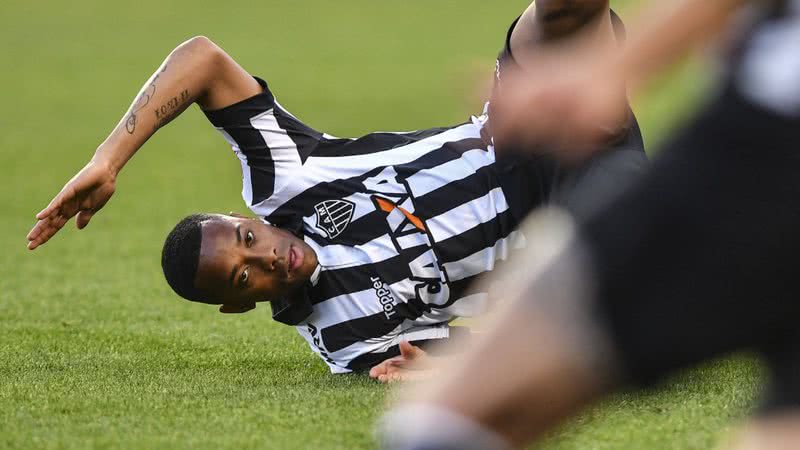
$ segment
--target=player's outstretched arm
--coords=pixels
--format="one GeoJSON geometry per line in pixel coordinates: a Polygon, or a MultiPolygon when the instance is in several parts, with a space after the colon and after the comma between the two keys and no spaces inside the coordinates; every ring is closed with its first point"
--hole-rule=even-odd
{"type": "Polygon", "coordinates": [[[37,222],[28,235],[28,248],[32,250],[46,242],[75,215],[78,229],[85,228],[94,214],[106,204],[115,191],[116,178],[126,163],[153,134],[180,114],[194,102],[204,109],[219,109],[262,92],[259,84],[218,46],[205,37],[194,37],[175,48],[160,66],[149,78],[134,99],[128,110],[85,167],[74,176],[42,211],[37,214],[37,222]]]}

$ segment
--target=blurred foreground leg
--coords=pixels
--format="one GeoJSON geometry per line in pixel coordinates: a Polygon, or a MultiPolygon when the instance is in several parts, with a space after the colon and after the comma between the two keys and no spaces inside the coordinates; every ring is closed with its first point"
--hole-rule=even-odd
{"type": "Polygon", "coordinates": [[[782,413],[754,419],[744,427],[732,447],[735,450],[793,450],[800,447],[800,412],[795,411],[790,413],[782,413]]]}
{"type": "Polygon", "coordinates": [[[473,342],[471,348],[441,371],[441,376],[431,383],[414,386],[406,402],[387,414],[381,426],[385,447],[391,449],[434,448],[498,448],[521,445],[532,440],[609,388],[613,379],[610,346],[592,317],[586,302],[592,287],[582,251],[573,237],[573,226],[567,214],[551,211],[533,217],[522,229],[530,239],[527,253],[511,263],[503,273],[495,273],[486,282],[493,298],[510,300],[502,311],[495,316],[485,335],[473,342]]]}

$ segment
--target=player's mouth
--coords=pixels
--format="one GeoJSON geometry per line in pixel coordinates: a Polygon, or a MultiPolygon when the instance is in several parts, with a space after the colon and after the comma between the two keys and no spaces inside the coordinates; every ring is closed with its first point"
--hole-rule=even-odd
{"type": "Polygon", "coordinates": [[[288,269],[290,273],[294,271],[302,266],[304,260],[304,256],[302,251],[293,245],[291,245],[289,249],[287,260],[288,262],[288,269]]]}

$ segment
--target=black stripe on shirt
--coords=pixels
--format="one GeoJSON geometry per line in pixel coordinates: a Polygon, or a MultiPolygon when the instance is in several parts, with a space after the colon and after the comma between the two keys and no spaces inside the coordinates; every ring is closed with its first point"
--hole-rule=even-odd
{"type": "MultiPolygon", "coordinates": [[[[384,311],[370,315],[340,322],[327,327],[321,330],[320,335],[323,340],[326,349],[330,352],[335,352],[359,342],[384,336],[394,330],[405,320],[416,320],[424,314],[432,310],[432,306],[420,300],[419,295],[415,295],[406,301],[395,304],[394,309],[396,313],[388,317],[384,311]]],[[[427,285],[424,281],[417,284],[418,289],[424,289],[427,285]]]]}
{"type": "Polygon", "coordinates": [[[353,293],[372,288],[373,282],[369,279],[374,276],[380,276],[382,282],[390,285],[408,278],[411,274],[408,264],[412,260],[416,258],[427,250],[427,246],[421,246],[406,250],[401,254],[377,263],[367,263],[356,266],[322,271],[317,282],[310,290],[309,295],[312,303],[316,304],[341,295],[353,293]]]}
{"type": "Polygon", "coordinates": [[[263,89],[262,93],[221,109],[209,111],[204,111],[208,119],[214,126],[223,128],[230,135],[246,158],[250,171],[252,198],[251,205],[256,204],[270,197],[274,191],[275,167],[270,150],[260,131],[254,128],[250,122],[251,118],[270,110],[274,107],[274,98],[263,80],[256,78],[263,89]]]}
{"type": "MultiPolygon", "coordinates": [[[[365,192],[364,181],[379,174],[387,166],[379,166],[361,175],[345,179],[341,179],[318,183],[300,194],[288,200],[276,209],[266,219],[271,222],[277,218],[291,216],[308,216],[314,214],[314,205],[324,200],[345,198],[356,193],[365,192]]],[[[463,152],[471,149],[475,149],[480,139],[468,138],[463,140],[446,143],[443,147],[452,149],[454,151],[442,151],[442,147],[431,151],[410,162],[393,166],[398,175],[398,182],[402,182],[408,177],[424,169],[430,169],[460,157],[463,152]]],[[[385,227],[372,226],[376,218],[370,213],[351,222],[345,231],[331,242],[347,245],[362,245],[380,236],[385,233],[385,227]]],[[[448,198],[446,205],[451,205],[448,210],[470,200],[463,200],[458,196],[448,198]]]]}
{"type": "MultiPolygon", "coordinates": [[[[335,352],[361,341],[378,338],[387,334],[399,326],[405,318],[398,314],[394,314],[393,318],[387,319],[385,314],[382,310],[381,312],[368,316],[361,317],[337,323],[321,330],[320,334],[326,349],[330,352],[335,352]]],[[[397,311],[401,305],[395,305],[395,311],[397,311]]]]}
{"type": "Polygon", "coordinates": [[[450,306],[454,303],[462,298],[472,294],[478,293],[474,286],[475,281],[480,277],[476,275],[459,280],[448,282],[449,290],[449,297],[447,302],[439,308],[444,308],[450,306]]]}
{"type": "Polygon", "coordinates": [[[492,220],[482,223],[464,232],[434,244],[435,250],[441,264],[460,260],[474,253],[494,245],[497,240],[508,236],[517,224],[508,210],[498,213],[492,220]]]}
{"type": "Polygon", "coordinates": [[[362,371],[367,370],[387,359],[400,355],[399,345],[395,345],[388,348],[387,351],[383,352],[368,353],[362,354],[354,358],[348,363],[347,368],[354,371],[362,371]]]}
{"type": "Polygon", "coordinates": [[[322,329],[320,333],[326,349],[330,352],[336,352],[358,342],[379,338],[393,331],[405,320],[414,320],[431,310],[430,306],[425,304],[415,296],[406,303],[395,304],[396,313],[389,319],[383,311],[378,313],[341,322],[322,329]]]}
{"type": "Polygon", "coordinates": [[[356,156],[376,153],[407,145],[439,134],[454,127],[443,127],[441,128],[434,128],[406,133],[380,132],[371,133],[357,139],[327,139],[319,143],[315,152],[315,156],[331,157],[340,156],[356,156]]]}
{"type": "Polygon", "coordinates": [[[221,128],[225,128],[243,125],[250,125],[251,118],[256,116],[273,108],[275,104],[274,97],[265,81],[259,78],[254,77],[262,88],[261,93],[238,102],[220,109],[203,111],[210,122],[216,127],[221,128]]]}
{"type": "Polygon", "coordinates": [[[321,142],[322,134],[296,119],[276,104],[273,113],[279,126],[286,131],[287,134],[295,144],[301,160],[302,165],[312,153],[315,153],[318,146],[321,142]]]}
{"type": "Polygon", "coordinates": [[[499,186],[493,164],[480,168],[472,174],[462,179],[453,181],[435,190],[414,199],[415,212],[425,220],[438,216],[452,209],[482,197],[499,186]],[[453,199],[458,199],[458,203],[454,202],[453,199]]]}

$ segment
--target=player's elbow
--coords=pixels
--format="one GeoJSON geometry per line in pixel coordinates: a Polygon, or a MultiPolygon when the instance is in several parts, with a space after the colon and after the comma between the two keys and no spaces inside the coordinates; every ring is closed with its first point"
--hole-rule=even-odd
{"type": "Polygon", "coordinates": [[[217,65],[224,60],[224,51],[216,44],[212,40],[205,36],[195,36],[182,43],[175,51],[187,54],[201,66],[208,67],[217,65]]]}

